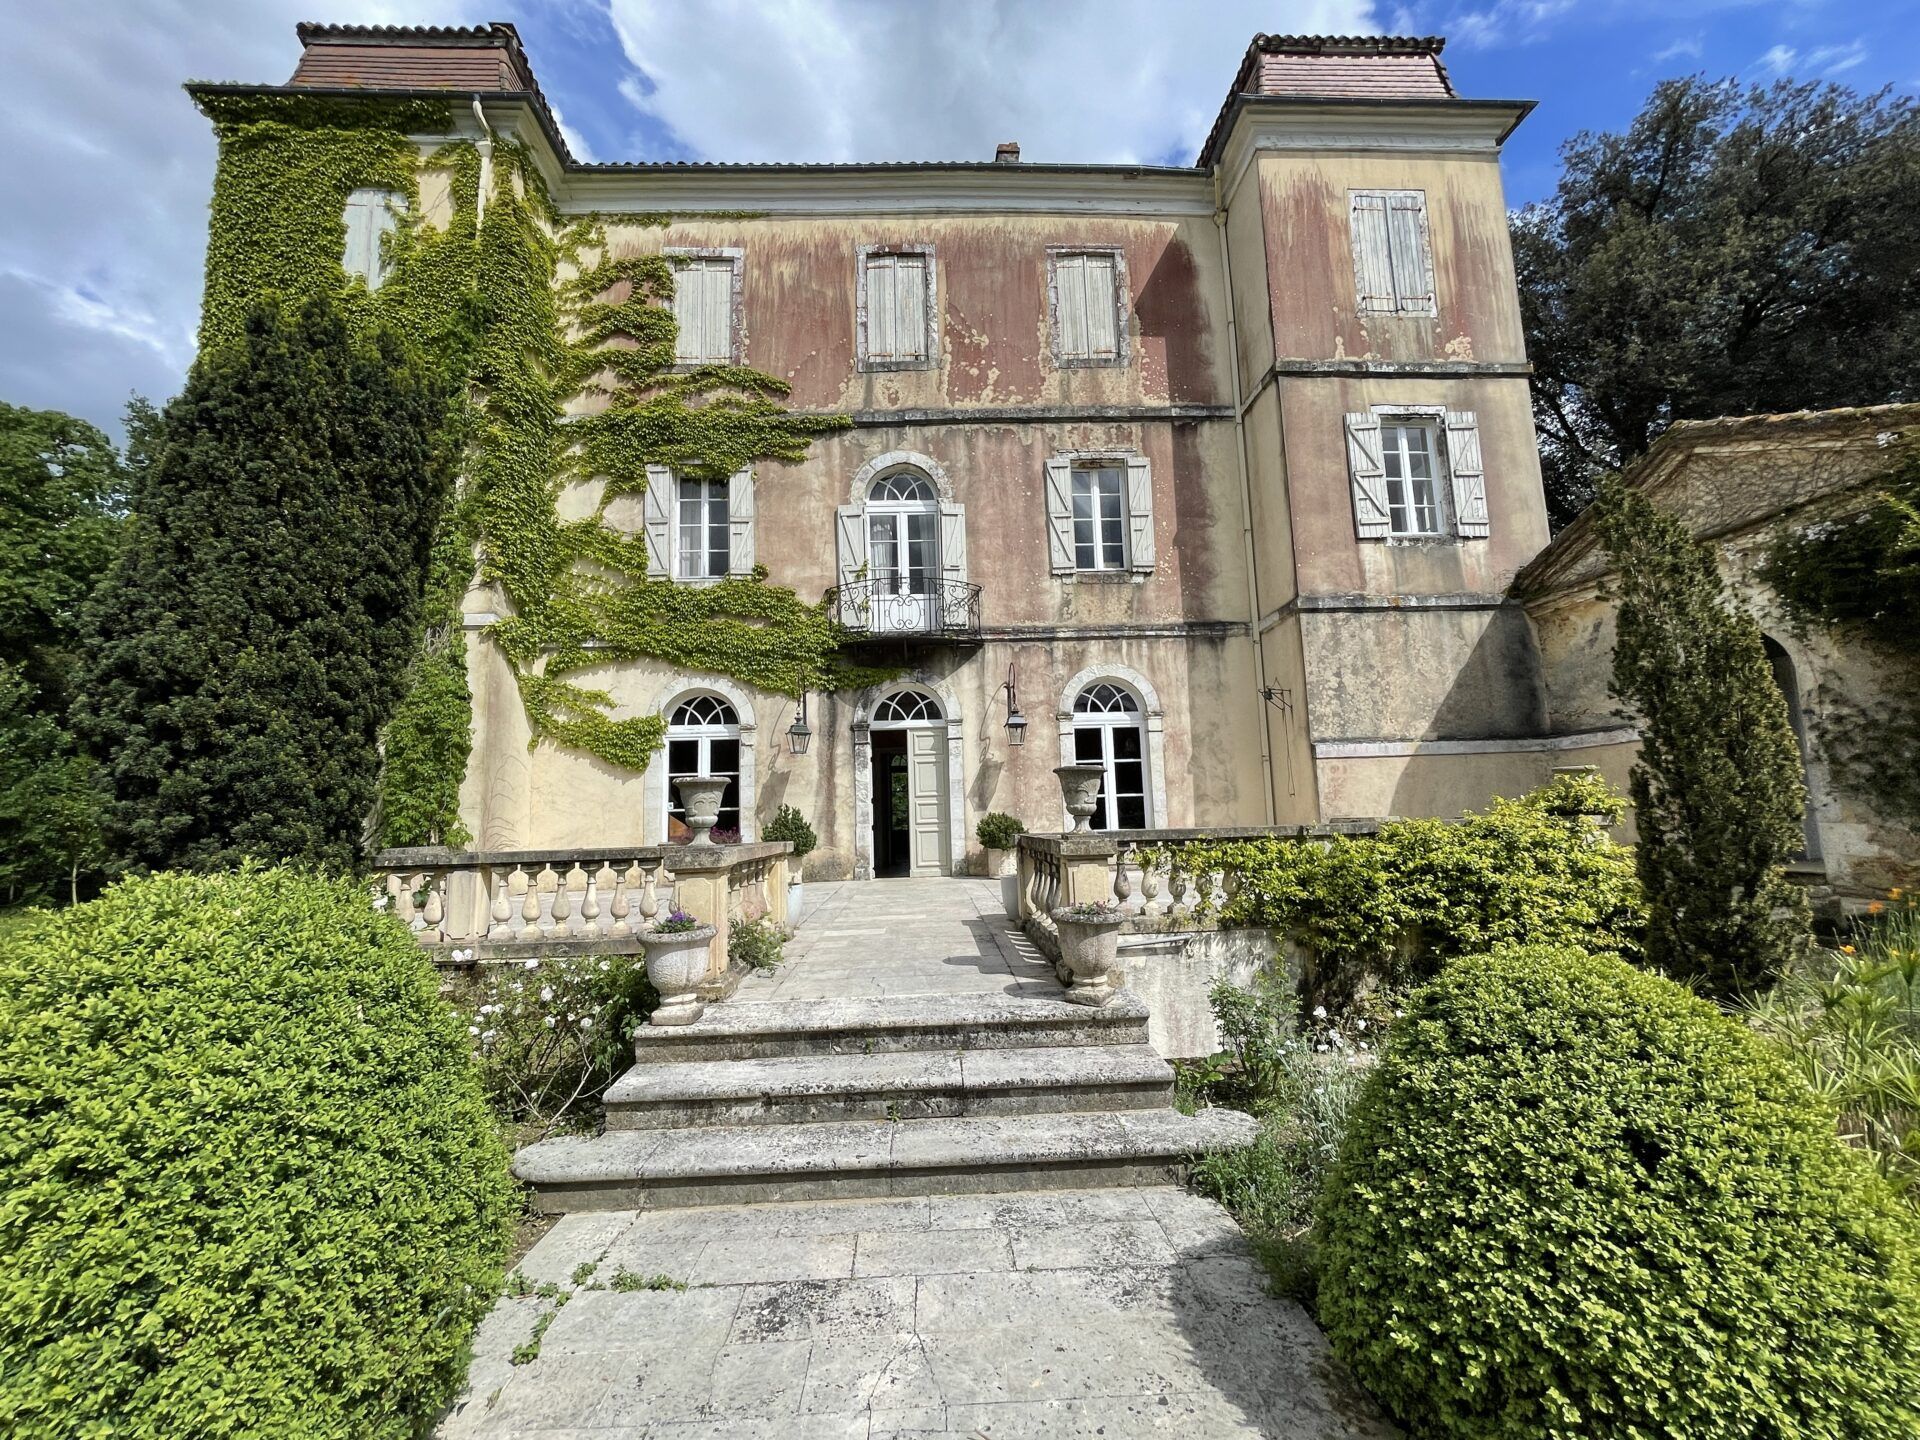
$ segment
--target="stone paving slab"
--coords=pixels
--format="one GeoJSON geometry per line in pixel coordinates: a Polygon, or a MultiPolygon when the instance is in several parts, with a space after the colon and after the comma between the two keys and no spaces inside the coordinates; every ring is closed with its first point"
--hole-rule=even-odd
{"type": "Polygon", "coordinates": [[[1385,1437],[1395,1434],[1336,1364],[1311,1319],[1294,1303],[1274,1297],[1231,1219],[1213,1203],[1171,1187],[1025,1195],[977,1195],[572,1216],[555,1226],[523,1261],[522,1274],[558,1277],[567,1299],[503,1298],[477,1334],[467,1390],[439,1426],[439,1440],[859,1440],[938,1435],[1002,1440],[1142,1437],[1385,1437]],[[620,1269],[667,1276],[689,1288],[627,1291],[609,1288],[620,1269]],[[537,1357],[516,1366],[510,1357],[550,1312],[537,1357]]]}

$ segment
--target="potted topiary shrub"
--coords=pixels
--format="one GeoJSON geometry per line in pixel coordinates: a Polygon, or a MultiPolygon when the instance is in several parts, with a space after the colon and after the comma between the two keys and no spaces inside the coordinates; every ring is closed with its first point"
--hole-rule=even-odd
{"type": "Polygon", "coordinates": [[[648,978],[661,999],[648,1023],[662,1026],[685,1025],[697,1020],[705,1008],[697,990],[708,974],[710,944],[718,928],[677,909],[639,936],[645,953],[648,978]]]}
{"type": "Polygon", "coordinates": [[[817,835],[805,818],[794,806],[782,804],[772,821],[762,830],[763,837],[769,841],[784,841],[792,846],[789,864],[787,916],[789,925],[798,923],[803,897],[803,858],[818,846],[817,835]]]}
{"type": "Polygon", "coordinates": [[[1071,979],[1065,999],[1072,1003],[1098,1007],[1106,1005],[1123,986],[1117,967],[1117,939],[1124,916],[1116,903],[1080,903],[1051,911],[1058,938],[1062,965],[1071,979]]]}
{"type": "Polygon", "coordinates": [[[985,851],[985,873],[990,877],[1005,877],[1013,872],[1015,860],[1014,852],[1020,835],[1025,834],[1025,825],[1018,819],[1002,812],[991,812],[981,817],[976,826],[976,837],[985,851]]]}

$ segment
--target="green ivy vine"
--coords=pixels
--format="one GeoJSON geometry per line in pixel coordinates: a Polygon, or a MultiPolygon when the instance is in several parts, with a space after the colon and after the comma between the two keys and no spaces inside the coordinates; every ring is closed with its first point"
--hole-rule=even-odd
{"type": "MultiPolygon", "coordinates": [[[[741,365],[676,369],[672,263],[662,256],[621,254],[606,217],[562,218],[525,150],[496,139],[486,205],[479,205],[482,163],[471,141],[448,141],[422,160],[416,135],[445,133],[448,109],[437,103],[198,95],[220,138],[201,343],[223,344],[256,298],[338,287],[365,323],[390,327],[454,384],[441,442],[457,460],[462,482],[436,533],[425,629],[409,692],[386,729],[379,835],[381,844],[466,843],[457,806],[472,740],[461,603],[475,577],[500,589],[511,612],[486,632],[512,666],[534,739],[580,749],[622,769],[642,770],[665,740],[663,716],[614,717],[610,695],[579,680],[579,671],[646,657],[784,695],[873,683],[891,673],[847,664],[838,653],[845,636],[826,611],[756,572],[696,588],[649,577],[645,539],[607,523],[610,502],[644,492],[649,464],[695,478],[723,478],[753,463],[800,461],[815,437],[847,427],[847,417],[790,414],[782,381],[741,365]],[[364,185],[406,195],[409,217],[389,239],[386,280],[376,293],[340,272],[345,198],[364,185]],[[452,215],[438,227],[420,215],[422,172],[445,174],[452,215]],[[564,521],[557,506],[564,489],[582,483],[600,487],[592,515],[564,521]],[[605,407],[568,420],[567,403],[585,395],[605,407]]],[[[670,214],[617,217],[622,225],[664,226],[670,214]]]]}

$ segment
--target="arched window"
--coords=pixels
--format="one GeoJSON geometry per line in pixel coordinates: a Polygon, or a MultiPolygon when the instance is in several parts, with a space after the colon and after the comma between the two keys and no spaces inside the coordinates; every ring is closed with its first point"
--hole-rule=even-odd
{"type": "Polygon", "coordinates": [[[1095,830],[1144,829],[1149,825],[1146,733],[1140,701],[1132,692],[1108,680],[1089,683],[1074,699],[1071,723],[1075,763],[1101,766],[1104,772],[1100,795],[1091,823],[1095,830]]]}
{"type": "MultiPolygon", "coordinates": [[[[1808,782],[1806,727],[1794,665],[1786,650],[1770,636],[1763,636],[1763,647],[1774,679],[1786,702],[1789,720],[1800,753],[1803,782],[1808,782]]],[[[1795,859],[1805,860],[1818,859],[1821,853],[1817,825],[1813,811],[1811,787],[1809,782],[1806,808],[1803,817],[1803,850],[1795,859]]]]}
{"type": "Polygon", "coordinates": [[[915,470],[901,469],[879,476],[868,489],[866,508],[869,576],[873,579],[876,599],[892,598],[908,606],[923,606],[937,591],[941,573],[938,494],[929,480],[915,470]]]}
{"type": "Polygon", "coordinates": [[[914,724],[942,724],[946,720],[937,699],[923,690],[906,689],[886,696],[875,707],[870,725],[884,727],[914,724]]]}
{"type": "Polygon", "coordinates": [[[728,782],[713,833],[718,838],[739,837],[740,723],[735,708],[720,696],[703,693],[685,697],[670,712],[667,731],[667,758],[666,831],[669,842],[684,842],[692,838],[679,788],[679,779],[699,775],[725,776],[728,782]]]}

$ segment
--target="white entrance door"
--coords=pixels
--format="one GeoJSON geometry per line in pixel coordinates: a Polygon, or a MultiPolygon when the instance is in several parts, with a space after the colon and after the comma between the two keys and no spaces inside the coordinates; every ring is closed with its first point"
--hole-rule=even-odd
{"type": "Polygon", "coordinates": [[[911,873],[915,876],[936,876],[948,873],[946,850],[947,818],[947,731],[944,725],[908,730],[908,761],[911,873]]]}

